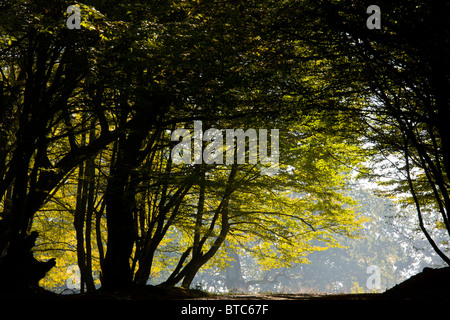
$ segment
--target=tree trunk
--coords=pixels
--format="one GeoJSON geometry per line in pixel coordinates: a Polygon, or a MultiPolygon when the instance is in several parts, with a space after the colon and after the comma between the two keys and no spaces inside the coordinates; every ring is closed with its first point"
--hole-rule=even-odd
{"type": "Polygon", "coordinates": [[[84,237],[83,232],[85,217],[86,197],[84,193],[84,189],[86,189],[86,185],[84,177],[84,163],[81,163],[78,168],[78,178],[77,189],[76,206],[74,216],[74,228],[76,233],[77,251],[77,260],[80,271],[80,292],[84,294],[86,276],[85,263],[84,237]]]}
{"type": "MultiPolygon", "coordinates": [[[[88,183],[87,196],[86,218],[85,225],[85,237],[86,257],[85,255],[86,263],[86,272],[88,276],[86,279],[87,292],[91,292],[95,291],[95,286],[93,277],[92,262],[92,245],[91,241],[92,235],[92,218],[94,213],[95,197],[95,156],[91,156],[86,160],[85,175],[88,183]]],[[[90,141],[95,140],[95,123],[93,122],[91,126],[90,135],[90,141]]]]}
{"type": "Polygon", "coordinates": [[[133,172],[139,164],[139,153],[142,143],[146,135],[146,130],[136,128],[136,130],[130,133],[128,137],[122,136],[119,140],[119,145],[117,153],[117,159],[112,166],[105,194],[107,225],[108,233],[107,250],[102,268],[103,273],[102,286],[106,289],[121,289],[131,286],[133,277],[130,262],[134,244],[137,238],[137,232],[134,214],[136,203],[136,189],[137,179],[133,172]]]}
{"type": "MultiPolygon", "coordinates": [[[[105,196],[108,234],[107,246],[107,250],[102,268],[103,272],[102,285],[105,289],[121,289],[132,285],[132,276],[130,260],[136,235],[133,214],[133,195],[131,190],[126,190],[127,186],[128,174],[125,172],[118,172],[109,179],[105,196]]],[[[123,171],[124,168],[118,170],[123,171]]]]}
{"type": "Polygon", "coordinates": [[[198,270],[214,256],[222,244],[225,240],[229,230],[229,218],[228,211],[230,198],[234,190],[233,186],[237,171],[237,165],[233,165],[229,175],[225,191],[223,195],[222,200],[216,210],[215,217],[213,217],[210,227],[198,244],[197,250],[197,254],[192,256],[191,261],[177,274],[172,274],[164,284],[170,285],[174,285],[183,279],[182,286],[188,288],[191,284],[198,270]],[[203,254],[201,250],[207,239],[212,235],[216,220],[221,215],[221,231],[207,252],[203,254]]]}
{"type": "MultiPolygon", "coordinates": [[[[80,163],[78,170],[77,200],[74,218],[74,227],[76,232],[77,248],[77,256],[81,279],[80,284],[80,292],[84,294],[85,288],[89,292],[95,291],[95,287],[92,272],[91,249],[91,229],[94,194],[95,171],[94,164],[94,156],[92,156],[84,162],[80,163]],[[86,232],[83,231],[86,225],[86,232]]],[[[81,145],[85,147],[86,141],[86,135],[82,134],[81,145]]],[[[90,138],[91,142],[94,138],[95,133],[91,127],[90,138]]]]}
{"type": "Polygon", "coordinates": [[[160,206],[160,212],[157,218],[157,227],[152,237],[149,236],[153,233],[150,228],[147,232],[147,237],[142,254],[139,261],[140,265],[135,277],[135,282],[142,284],[146,283],[150,274],[155,251],[163,239],[178,213],[182,202],[184,198],[190,189],[192,185],[191,183],[180,187],[166,204],[160,206]],[[173,210],[166,222],[166,216],[171,208],[173,210]]]}

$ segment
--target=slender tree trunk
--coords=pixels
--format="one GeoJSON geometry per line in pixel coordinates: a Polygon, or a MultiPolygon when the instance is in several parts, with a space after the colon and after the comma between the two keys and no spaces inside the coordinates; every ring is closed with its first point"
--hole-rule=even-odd
{"type": "MultiPolygon", "coordinates": [[[[187,185],[178,189],[165,206],[161,206],[160,210],[162,210],[157,218],[157,226],[155,232],[151,237],[146,239],[146,241],[142,256],[140,260],[140,266],[136,274],[135,281],[141,284],[145,284],[149,277],[155,252],[157,248],[163,239],[178,213],[182,202],[184,198],[190,189],[192,184],[187,185]],[[165,221],[170,209],[172,210],[171,214],[165,221]]],[[[152,234],[150,228],[147,232],[148,237],[152,234]]]]}
{"type": "Polygon", "coordinates": [[[76,232],[77,250],[77,259],[80,272],[80,292],[84,294],[84,285],[86,277],[85,262],[84,238],[83,231],[85,216],[86,198],[84,194],[84,189],[86,188],[84,176],[84,163],[81,163],[78,168],[77,198],[76,205],[74,216],[74,228],[76,232]]]}
{"type": "MultiPolygon", "coordinates": [[[[86,257],[85,255],[86,263],[86,274],[88,275],[86,279],[86,283],[87,291],[91,292],[95,291],[95,286],[93,277],[92,262],[92,218],[94,213],[95,197],[95,154],[87,159],[86,164],[85,171],[85,175],[88,183],[87,194],[86,223],[85,221],[85,237],[86,257]]],[[[92,123],[90,133],[90,142],[95,138],[95,125],[96,124],[92,123]]]]}
{"type": "Polygon", "coordinates": [[[104,252],[102,235],[101,220],[105,210],[105,202],[103,199],[99,210],[95,212],[95,228],[97,247],[99,255],[100,265],[101,269],[103,269],[104,258],[105,256],[104,252]]]}
{"type": "Polygon", "coordinates": [[[436,243],[428,232],[425,226],[423,219],[420,202],[416,194],[413,184],[410,172],[410,168],[409,159],[410,155],[409,154],[407,142],[407,138],[405,136],[405,156],[406,168],[405,168],[410,191],[413,197],[414,203],[415,203],[418,216],[419,224],[421,230],[424,234],[430,244],[437,254],[450,266],[450,258],[445,255],[439,248],[436,243]]]}
{"type": "Polygon", "coordinates": [[[182,286],[188,289],[199,269],[213,257],[225,240],[229,230],[229,217],[228,212],[230,199],[234,189],[234,182],[237,171],[237,165],[233,165],[231,170],[223,196],[210,225],[209,229],[198,243],[197,253],[185,267],[177,274],[172,274],[164,284],[170,285],[174,285],[182,280],[182,286]],[[207,239],[212,236],[215,223],[219,216],[221,217],[221,231],[207,252],[202,253],[201,250],[207,239]]]}
{"type": "MultiPolygon", "coordinates": [[[[77,199],[76,208],[74,216],[74,227],[76,232],[78,267],[79,265],[81,279],[80,284],[80,292],[84,293],[85,289],[89,292],[95,291],[95,288],[92,273],[91,240],[91,232],[92,216],[94,197],[95,176],[94,157],[96,156],[91,156],[84,162],[80,163],[79,167],[77,193],[77,199]]],[[[94,139],[95,132],[92,125],[90,132],[90,141],[94,139]]],[[[86,141],[86,135],[82,134],[81,145],[85,147],[86,141]]]]}

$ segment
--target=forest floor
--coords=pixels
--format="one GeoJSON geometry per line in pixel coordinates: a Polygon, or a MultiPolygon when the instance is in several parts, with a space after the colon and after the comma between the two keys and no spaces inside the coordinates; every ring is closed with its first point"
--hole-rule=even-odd
{"type": "Polygon", "coordinates": [[[208,297],[200,297],[197,299],[211,299],[234,300],[327,300],[356,300],[360,301],[387,300],[443,300],[450,301],[450,267],[436,269],[424,268],[424,270],[399,284],[382,293],[337,294],[305,294],[301,293],[297,294],[263,294],[221,295],[211,295],[208,297]]]}
{"type": "Polygon", "coordinates": [[[319,293],[253,293],[231,294],[214,294],[199,290],[193,289],[185,289],[177,287],[146,286],[139,288],[134,288],[131,290],[125,290],[110,292],[106,292],[99,290],[93,293],[77,294],[58,294],[42,289],[35,293],[24,295],[11,295],[7,297],[3,297],[0,300],[6,299],[47,300],[70,301],[109,300],[122,301],[126,300],[143,301],[147,301],[152,300],[157,301],[180,300],[208,300],[212,301],[227,300],[269,300],[273,301],[290,300],[316,301],[327,300],[376,300],[383,299],[384,293],[335,294],[319,293]]]}
{"type": "Polygon", "coordinates": [[[279,293],[260,293],[256,294],[233,294],[217,295],[213,295],[206,297],[195,298],[195,300],[308,300],[306,301],[313,300],[370,300],[382,298],[382,294],[377,293],[373,293],[367,294],[368,293],[352,294],[333,294],[311,293],[285,293],[287,294],[279,293]]]}
{"type": "Polygon", "coordinates": [[[421,272],[404,281],[383,293],[336,294],[312,293],[295,293],[297,294],[277,293],[241,294],[213,294],[203,291],[195,289],[185,289],[177,287],[153,286],[137,286],[127,290],[111,292],[105,292],[100,289],[93,293],[85,294],[69,294],[71,295],[58,294],[42,289],[33,294],[24,296],[18,295],[11,295],[5,298],[21,298],[43,300],[62,300],[66,301],[95,300],[194,300],[273,300],[334,301],[341,301],[345,300],[354,301],[411,300],[443,300],[450,301],[450,267],[435,269],[426,268],[421,272]]]}
{"type": "MultiPolygon", "coordinates": [[[[124,294],[117,293],[115,297],[136,300],[181,300],[185,299],[194,300],[302,300],[313,301],[349,300],[353,301],[398,300],[450,300],[450,267],[437,269],[425,268],[423,271],[413,276],[383,293],[330,294],[318,293],[298,293],[294,294],[272,293],[246,294],[213,294],[194,289],[183,289],[178,287],[148,286],[139,287],[132,291],[124,294]]],[[[114,298],[114,296],[106,296],[103,298],[114,298]]]]}

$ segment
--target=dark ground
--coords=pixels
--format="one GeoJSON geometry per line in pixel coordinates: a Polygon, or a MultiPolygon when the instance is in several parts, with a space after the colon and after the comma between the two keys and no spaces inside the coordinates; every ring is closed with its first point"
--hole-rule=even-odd
{"type": "Polygon", "coordinates": [[[450,301],[450,267],[435,269],[426,268],[420,273],[395,286],[383,293],[367,294],[307,294],[303,293],[295,294],[284,294],[280,293],[268,294],[227,294],[221,295],[211,294],[203,291],[191,289],[184,289],[176,287],[152,286],[136,286],[129,290],[110,292],[105,292],[100,289],[94,293],[88,294],[79,294],[65,295],[57,294],[41,289],[37,292],[25,294],[20,293],[16,294],[9,294],[1,299],[22,299],[45,300],[73,301],[90,300],[160,300],[211,300],[215,301],[222,300],[273,300],[332,301],[372,301],[403,300],[441,300],[450,301]]]}

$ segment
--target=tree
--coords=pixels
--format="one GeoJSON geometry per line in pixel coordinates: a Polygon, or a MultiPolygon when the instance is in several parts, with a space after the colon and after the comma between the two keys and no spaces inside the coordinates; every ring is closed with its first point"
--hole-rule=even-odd
{"type": "Polygon", "coordinates": [[[317,133],[326,126],[330,131],[329,122],[315,121],[305,118],[303,126],[290,124],[291,132],[283,129],[284,144],[280,151],[284,156],[277,175],[270,177],[262,175],[260,169],[253,165],[238,165],[234,181],[227,180],[223,173],[232,172],[224,166],[208,166],[197,190],[196,201],[196,214],[189,216],[189,220],[183,220],[182,230],[186,234],[181,237],[190,239],[172,274],[165,284],[175,284],[183,279],[183,286],[189,286],[195,274],[188,271],[194,269],[196,273],[200,267],[214,260],[209,252],[219,252],[222,262],[227,259],[223,257],[224,251],[218,251],[219,247],[224,245],[224,234],[228,243],[227,248],[246,252],[256,258],[263,268],[268,269],[278,266],[289,266],[294,263],[307,261],[306,257],[309,253],[339,245],[333,239],[335,235],[340,233],[356,237],[358,227],[362,222],[354,213],[351,208],[353,204],[350,198],[343,196],[342,192],[346,187],[346,172],[350,166],[357,166],[362,155],[354,148],[346,144],[343,139],[317,133]],[[230,194],[229,203],[224,205],[225,197],[232,181],[234,191],[230,194]],[[215,227],[220,211],[223,207],[229,211],[222,214],[220,227],[215,227]],[[186,264],[182,265],[190,254],[192,259],[186,264]],[[222,187],[222,181],[227,181],[222,187]]]}
{"type": "MultiPolygon", "coordinates": [[[[1,217],[2,252],[7,252],[5,259],[13,266],[7,267],[14,270],[14,265],[21,263],[15,258],[16,252],[21,252],[35,214],[49,199],[53,191],[60,187],[61,183],[73,169],[108,145],[118,137],[118,130],[110,130],[104,106],[97,101],[101,92],[92,91],[96,86],[95,80],[96,67],[104,40],[92,25],[92,20],[83,24],[83,29],[79,32],[72,32],[60,23],[61,13],[65,12],[62,1],[25,3],[20,0],[2,4],[2,30],[6,36],[2,38],[2,63],[1,67],[2,85],[2,127],[11,139],[2,150],[2,160],[5,164],[0,183],[0,196],[4,205],[1,217]],[[79,145],[79,139],[88,129],[84,122],[90,122],[100,133],[84,145],[79,145]],[[97,100],[86,101],[87,93],[96,94],[97,100]]],[[[93,20],[101,21],[102,15],[88,6],[83,7],[93,20]]],[[[2,272],[2,277],[9,279],[19,278],[20,274],[12,275],[2,272]]],[[[100,91],[104,86],[100,77],[99,85],[100,91]]],[[[79,206],[79,218],[83,215],[79,206]]]]}
{"type": "MultiPolygon", "coordinates": [[[[335,234],[355,235],[361,222],[352,209],[353,202],[342,193],[351,178],[351,168],[359,167],[364,158],[357,118],[347,116],[342,107],[357,108],[361,99],[345,97],[342,90],[326,99],[336,78],[323,76],[331,64],[325,59],[319,59],[309,40],[309,28],[300,32],[300,38],[291,42],[289,29],[278,28],[295,20],[282,10],[293,3],[229,1],[119,2],[89,1],[79,4],[82,14],[81,29],[68,29],[61,21],[61,15],[66,16],[64,2],[56,0],[49,3],[15,1],[1,5],[7,15],[1,28],[5,35],[2,39],[1,88],[1,140],[7,143],[1,147],[0,196],[3,204],[1,245],[13,265],[22,263],[13,256],[22,247],[33,225],[45,229],[57,222],[72,236],[66,247],[73,251],[75,242],[82,287],[93,290],[93,264],[102,269],[101,284],[106,290],[129,289],[134,283],[145,284],[152,272],[156,256],[173,236],[178,238],[179,251],[166,282],[189,287],[196,273],[224,249],[225,239],[234,248],[246,248],[265,268],[281,263],[286,266],[306,257],[311,252],[336,245],[335,234]],[[191,128],[193,121],[200,121],[222,133],[235,128],[278,129],[283,140],[280,146],[283,158],[276,174],[266,177],[267,167],[261,159],[257,162],[238,162],[237,149],[232,163],[177,164],[172,157],[170,133],[180,127],[191,128]],[[96,238],[92,237],[95,216],[96,238]]],[[[251,138],[242,143],[246,150],[254,143],[251,138]]],[[[215,138],[204,144],[207,148],[214,144],[215,138]]],[[[49,232],[44,239],[60,236],[49,232]]],[[[277,143],[272,140],[265,144],[270,148],[277,143]]],[[[315,25],[307,20],[308,28],[315,25]]]]}
{"type": "MultiPolygon", "coordinates": [[[[70,104],[76,92],[77,84],[86,76],[89,57],[83,49],[96,41],[88,31],[82,35],[68,34],[55,23],[54,9],[58,14],[58,8],[40,3],[28,4],[18,1],[2,5],[2,15],[10,15],[2,26],[5,36],[2,40],[2,63],[1,67],[2,87],[2,126],[11,138],[10,142],[5,144],[2,155],[4,163],[0,185],[0,196],[7,205],[3,207],[1,224],[2,232],[2,252],[7,250],[7,260],[12,270],[17,262],[15,256],[25,249],[27,234],[34,215],[45,202],[51,192],[71,169],[105,141],[98,140],[92,145],[80,147],[71,139],[70,149],[63,149],[61,153],[49,154],[49,148],[53,145],[58,144],[65,135],[72,137],[77,128],[69,125],[72,110],[70,104]],[[65,126],[65,133],[59,136],[51,137],[51,133],[60,126],[65,126]],[[44,16],[46,10],[52,14],[44,16]]],[[[15,280],[21,276],[2,273],[2,277],[15,280]]]]}
{"type": "Polygon", "coordinates": [[[210,264],[209,268],[203,269],[193,281],[204,289],[215,292],[233,291],[244,292],[254,292],[315,293],[319,292],[348,293],[357,291],[374,292],[366,286],[369,275],[368,266],[376,266],[380,271],[380,288],[375,290],[379,292],[392,287],[427,266],[438,266],[443,263],[428,244],[426,238],[416,230],[414,219],[409,212],[403,210],[391,200],[375,196],[371,190],[357,184],[347,192],[358,204],[357,211],[365,220],[359,237],[355,239],[340,235],[335,236],[339,246],[313,252],[307,255],[308,263],[299,263],[293,262],[291,267],[283,267],[274,263],[270,269],[262,268],[258,261],[244,248],[240,247],[236,249],[227,244],[227,252],[219,259],[227,261],[228,266],[210,264]]]}
{"type": "MultiPolygon", "coordinates": [[[[298,6],[293,3],[286,3],[284,13],[279,15],[280,33],[293,42],[304,39],[304,33],[297,31],[298,23],[312,22],[314,27],[309,29],[309,49],[316,52],[316,62],[324,66],[316,69],[326,85],[321,94],[333,103],[324,103],[322,107],[331,112],[342,112],[361,121],[364,125],[367,146],[371,147],[377,163],[390,162],[400,175],[391,179],[395,193],[403,195],[407,189],[411,196],[406,200],[416,208],[420,228],[436,252],[446,263],[450,261],[443,248],[433,238],[433,234],[429,231],[430,225],[442,227],[449,232],[448,159],[448,142],[449,98],[448,19],[449,5],[427,0],[419,5],[413,1],[407,1],[400,4],[389,2],[380,2],[382,25],[381,29],[370,29],[365,26],[367,4],[363,2],[320,1],[316,2],[304,2],[298,6]],[[435,216],[431,212],[438,212],[440,217],[435,216]],[[431,219],[427,224],[425,214],[431,219]],[[398,161],[391,161],[394,155],[398,161]]],[[[297,58],[299,62],[303,63],[303,59],[297,58]]]]}

